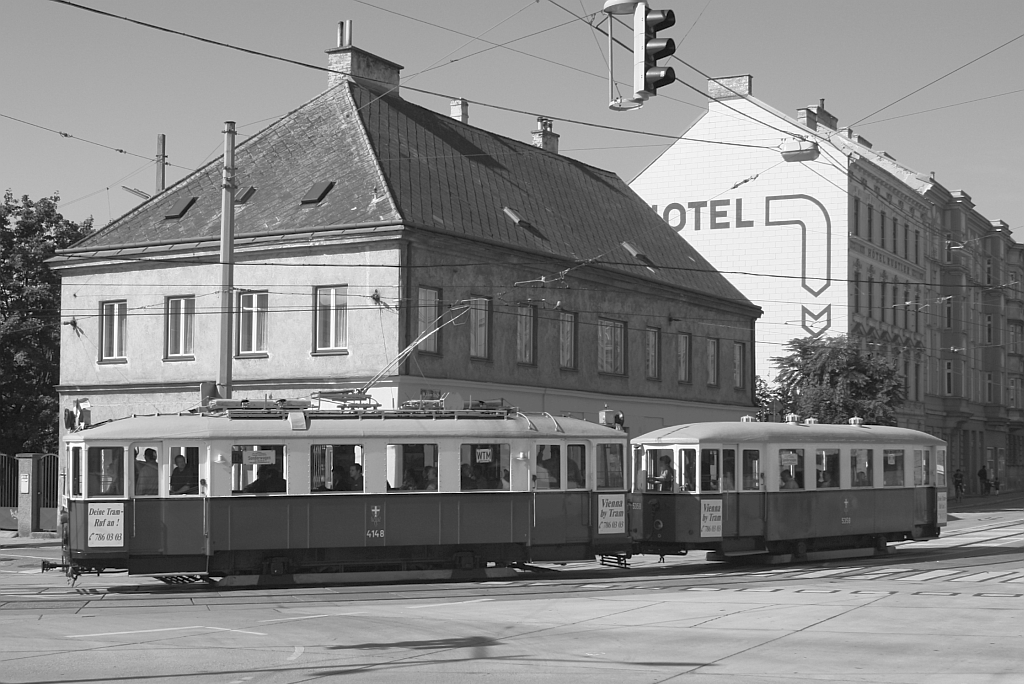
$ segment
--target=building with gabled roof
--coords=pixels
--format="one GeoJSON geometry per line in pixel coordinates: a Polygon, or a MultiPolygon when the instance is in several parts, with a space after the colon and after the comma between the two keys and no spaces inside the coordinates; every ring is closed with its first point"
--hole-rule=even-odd
{"type": "Polygon", "coordinates": [[[932,174],[921,173],[871,144],[826,109],[824,99],[789,116],[753,96],[751,75],[709,79],[709,107],[674,144],[642,171],[630,184],[687,243],[697,248],[718,270],[765,311],[758,325],[757,368],[768,379],[776,373],[771,359],[787,355],[785,345],[792,339],[846,334],[868,352],[894,359],[906,386],[907,400],[898,414],[899,425],[926,431],[950,442],[951,467],[967,472],[971,491],[982,491],[976,474],[982,466],[1005,486],[1024,487],[1024,302],[1021,285],[1021,253],[1005,223],[989,221],[976,210],[967,192],[945,189],[932,174]]]}
{"type": "MultiPolygon", "coordinates": [[[[754,324],[760,312],[614,174],[559,155],[551,121],[540,120],[533,146],[468,125],[466,102],[454,101],[451,116],[431,111],[400,97],[399,66],[349,45],[328,51],[333,69],[327,90],[236,147],[231,389],[233,398],[297,397],[321,390],[355,390],[380,375],[370,392],[384,407],[442,393],[465,400],[500,399],[526,409],[593,417],[606,406],[624,413],[628,427],[640,431],[684,421],[734,418],[752,408],[754,324]],[[413,352],[395,365],[398,354],[418,341],[413,352]]],[[[128,414],[188,410],[211,396],[218,376],[220,307],[219,264],[222,164],[211,162],[53,259],[63,281],[60,395],[70,417],[87,405],[92,422],[128,414]]]]}

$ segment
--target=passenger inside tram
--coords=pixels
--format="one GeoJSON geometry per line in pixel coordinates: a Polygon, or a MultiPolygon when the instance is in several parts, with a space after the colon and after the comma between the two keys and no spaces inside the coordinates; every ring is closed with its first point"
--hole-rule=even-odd
{"type": "Polygon", "coordinates": [[[666,454],[661,456],[659,460],[658,475],[653,477],[648,478],[648,482],[655,485],[656,491],[669,492],[673,491],[673,487],[675,480],[675,473],[670,456],[666,454]]]}
{"type": "Polygon", "coordinates": [[[259,467],[257,478],[242,490],[246,493],[279,493],[287,491],[286,481],[282,476],[279,470],[274,465],[263,465],[259,467]]]}
{"type": "Polygon", "coordinates": [[[354,463],[350,465],[349,471],[350,487],[350,491],[354,491],[363,492],[363,478],[362,465],[354,463]]]}
{"type": "Polygon", "coordinates": [[[198,478],[195,472],[188,464],[185,456],[178,454],[174,459],[175,467],[170,476],[170,493],[173,495],[179,495],[194,494],[198,493],[198,478]]]}
{"type": "Polygon", "coordinates": [[[793,476],[789,469],[784,469],[780,472],[781,482],[780,489],[793,490],[800,489],[800,487],[793,476]]]}

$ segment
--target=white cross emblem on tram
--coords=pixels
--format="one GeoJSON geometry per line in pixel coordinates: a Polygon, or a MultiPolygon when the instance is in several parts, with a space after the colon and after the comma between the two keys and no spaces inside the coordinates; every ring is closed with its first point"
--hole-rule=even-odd
{"type": "Polygon", "coordinates": [[[371,508],[372,515],[371,519],[374,524],[380,524],[380,507],[376,505],[371,508]]]}

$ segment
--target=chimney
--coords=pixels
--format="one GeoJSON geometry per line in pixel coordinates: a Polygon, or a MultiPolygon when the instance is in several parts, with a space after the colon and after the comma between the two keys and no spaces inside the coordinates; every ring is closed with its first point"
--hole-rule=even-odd
{"type": "Polygon", "coordinates": [[[532,144],[535,146],[556,154],[558,153],[558,134],[553,133],[552,128],[553,124],[552,120],[544,117],[538,117],[538,130],[531,131],[533,135],[532,144]]]}
{"type": "Polygon", "coordinates": [[[840,133],[847,138],[867,148],[872,148],[872,144],[867,139],[860,135],[854,133],[852,128],[848,127],[839,130],[840,133]]]}
{"type": "Polygon", "coordinates": [[[740,75],[736,76],[713,78],[708,80],[708,93],[711,98],[717,100],[722,100],[735,99],[752,95],[752,75],[740,75]]]}
{"type": "Polygon", "coordinates": [[[799,123],[812,130],[817,130],[817,123],[816,116],[812,108],[802,108],[797,111],[797,119],[799,123]]]}
{"type": "Polygon", "coordinates": [[[461,98],[450,101],[450,117],[459,121],[464,124],[468,124],[468,108],[469,102],[464,99],[461,98]]]}
{"type": "Polygon", "coordinates": [[[821,98],[817,107],[813,106],[806,108],[813,112],[815,116],[816,124],[823,126],[836,132],[838,123],[838,119],[825,110],[825,99],[821,98]]]}
{"type": "Polygon", "coordinates": [[[398,94],[402,66],[354,47],[352,43],[352,20],[346,20],[339,23],[338,34],[338,46],[326,51],[328,58],[328,66],[332,71],[328,77],[328,90],[346,81],[353,81],[376,90],[386,90],[398,94]]]}

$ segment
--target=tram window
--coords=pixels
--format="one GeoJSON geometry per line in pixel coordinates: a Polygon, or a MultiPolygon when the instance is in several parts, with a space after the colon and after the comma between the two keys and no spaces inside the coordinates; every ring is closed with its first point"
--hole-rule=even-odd
{"type": "Polygon", "coordinates": [[[760,489],[759,450],[742,450],[742,488],[746,491],[755,491],[760,489]]]}
{"type": "Polygon", "coordinates": [[[97,498],[123,495],[125,490],[124,485],[124,449],[119,447],[89,447],[87,454],[87,476],[88,480],[87,493],[87,498],[97,498]]]}
{"type": "Polygon", "coordinates": [[[815,453],[816,471],[816,489],[839,488],[840,454],[840,449],[817,449],[815,453]]]}
{"type": "Polygon", "coordinates": [[[340,491],[353,491],[357,480],[352,475],[352,466],[357,465],[361,468],[363,463],[363,449],[361,445],[345,444],[317,444],[310,447],[310,473],[311,493],[335,492],[340,491]]]}
{"type": "Polygon", "coordinates": [[[735,449],[722,449],[722,464],[721,491],[735,491],[736,453],[735,449]]]}
{"type": "Polygon", "coordinates": [[[71,452],[72,478],[72,495],[77,497],[82,496],[81,447],[72,447],[71,452]]]}
{"type": "Polygon", "coordinates": [[[194,495],[200,493],[199,468],[199,447],[188,447],[172,446],[169,451],[170,461],[173,466],[170,475],[169,494],[174,495],[194,495]]]}
{"type": "Polygon", "coordinates": [[[932,453],[930,449],[925,449],[920,460],[923,477],[923,485],[928,486],[932,484],[932,453]]]}
{"type": "MultiPolygon", "coordinates": [[[[233,494],[263,493],[284,493],[288,489],[284,476],[286,472],[285,449],[284,445],[232,445],[232,486],[233,494]]],[[[172,491],[174,488],[174,476],[172,472],[172,491]]]]}
{"type": "Polygon", "coordinates": [[[695,491],[696,485],[696,449],[681,449],[682,467],[682,486],[685,491],[695,491]]]}
{"type": "Polygon", "coordinates": [[[646,461],[645,465],[647,474],[646,483],[646,491],[658,491],[669,492],[674,491],[674,484],[676,479],[673,461],[674,454],[672,449],[647,449],[646,454],[646,461]]]}
{"type": "MultiPolygon", "coordinates": [[[[560,445],[541,444],[537,446],[536,469],[534,479],[534,489],[560,489],[561,475],[561,450],[560,445]]],[[[463,482],[466,478],[465,465],[463,465],[463,482]]],[[[464,483],[463,489],[467,488],[464,483]]]]}
{"type": "Polygon", "coordinates": [[[873,449],[855,449],[850,449],[850,463],[851,483],[853,487],[872,487],[874,482],[873,477],[873,449]]]}
{"type": "MultiPolygon", "coordinates": [[[[387,446],[387,467],[388,491],[436,491],[438,487],[438,446],[434,444],[398,444],[387,446]]],[[[362,491],[361,485],[357,491],[362,491]]]]}
{"type": "Polygon", "coordinates": [[[718,487],[719,449],[702,449],[700,455],[700,492],[718,491],[718,487]]]}
{"type": "Polygon", "coordinates": [[[780,477],[780,490],[797,490],[805,488],[804,475],[804,449],[779,449],[780,477]]]}
{"type": "Polygon", "coordinates": [[[888,487],[895,487],[904,486],[904,450],[900,449],[887,449],[883,451],[883,486],[888,487]]]}
{"type": "Polygon", "coordinates": [[[134,495],[139,496],[157,496],[159,492],[159,472],[157,447],[134,447],[133,465],[134,469],[134,495]]]}
{"type": "Polygon", "coordinates": [[[597,447],[596,480],[597,490],[620,489],[624,488],[624,448],[622,443],[599,443],[597,447]]]}
{"type": "Polygon", "coordinates": [[[943,449],[936,449],[935,459],[936,461],[936,486],[943,489],[947,486],[946,477],[946,451],[943,449]]]}
{"type": "MultiPolygon", "coordinates": [[[[462,444],[460,462],[461,490],[510,490],[510,448],[508,444],[462,444]]],[[[537,449],[539,455],[543,445],[537,449]]],[[[557,488],[557,481],[553,488],[557,488]]]]}
{"type": "Polygon", "coordinates": [[[586,447],[582,444],[571,444],[567,446],[567,489],[586,489],[586,447]]]}

